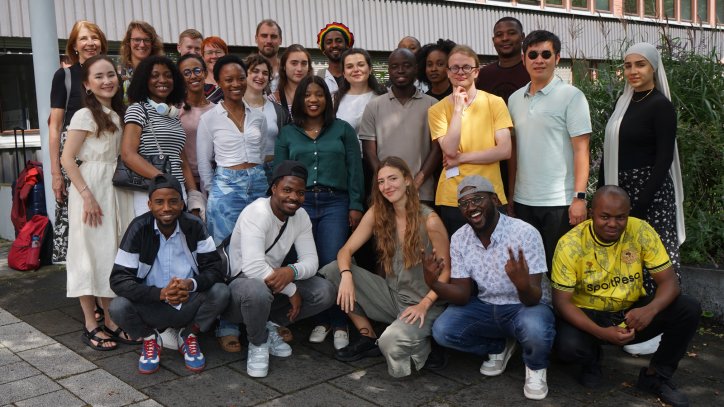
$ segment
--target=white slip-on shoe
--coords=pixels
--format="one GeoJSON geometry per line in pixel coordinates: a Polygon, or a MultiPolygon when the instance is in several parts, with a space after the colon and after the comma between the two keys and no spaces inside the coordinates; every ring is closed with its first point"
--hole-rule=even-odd
{"type": "Polygon", "coordinates": [[[158,335],[162,338],[163,347],[169,349],[178,350],[183,343],[183,341],[179,342],[178,337],[179,339],[179,330],[172,328],[168,328],[158,335]]]}
{"type": "Polygon", "coordinates": [[[322,343],[330,332],[331,332],[331,328],[326,327],[323,325],[317,325],[312,331],[309,338],[309,342],[316,343],[322,343]]]}
{"type": "Polygon", "coordinates": [[[548,392],[547,379],[547,369],[532,370],[526,366],[526,376],[524,388],[524,394],[527,399],[540,400],[546,397],[548,392]]]}
{"type": "Polygon", "coordinates": [[[345,330],[335,330],[333,337],[333,343],[335,350],[341,349],[349,345],[349,333],[345,330]]]}
{"type": "Polygon", "coordinates": [[[639,343],[627,345],[623,345],[623,350],[628,353],[634,356],[641,355],[646,355],[655,353],[658,349],[659,345],[662,335],[661,334],[647,341],[639,343]]]}
{"type": "Polygon", "coordinates": [[[268,341],[258,346],[256,346],[251,343],[248,344],[247,367],[247,372],[249,376],[258,378],[267,377],[269,365],[269,346],[268,341]]]}
{"type": "Polygon", "coordinates": [[[505,348],[503,352],[498,354],[490,354],[488,360],[481,364],[480,373],[487,376],[496,376],[502,374],[504,371],[510,358],[514,352],[516,347],[516,340],[513,338],[507,338],[505,348]]]}

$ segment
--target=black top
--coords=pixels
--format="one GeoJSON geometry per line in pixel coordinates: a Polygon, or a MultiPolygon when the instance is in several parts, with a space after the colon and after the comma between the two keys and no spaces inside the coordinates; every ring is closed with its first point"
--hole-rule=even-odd
{"type": "MultiPolygon", "coordinates": [[[[82,67],[79,62],[69,67],[71,77],[70,96],[67,101],[67,109],[64,116],[63,129],[69,124],[74,113],[82,108],[81,93],[83,91],[82,82],[82,67]]],[[[51,87],[50,102],[51,108],[55,108],[66,109],[66,99],[65,72],[63,68],[59,68],[54,74],[51,87]]]]}
{"type": "Polygon", "coordinates": [[[620,171],[646,167],[652,167],[651,175],[638,198],[638,202],[632,210],[632,214],[643,215],[650,204],[655,194],[661,186],[667,175],[673,160],[677,121],[676,114],[673,104],[662,94],[657,89],[653,89],[649,95],[648,91],[640,92],[634,92],[631,102],[621,122],[619,133],[619,156],[618,165],[620,171]]]}
{"type": "Polygon", "coordinates": [[[451,94],[452,94],[452,85],[450,85],[443,93],[439,94],[435,94],[433,93],[431,88],[426,92],[424,93],[429,96],[433,97],[439,101],[443,99],[447,96],[451,94]]]}
{"type": "Polygon", "coordinates": [[[531,79],[522,61],[514,66],[505,68],[499,66],[497,61],[481,67],[476,82],[476,88],[503,98],[507,106],[509,97],[516,91],[527,84],[531,79]]]}

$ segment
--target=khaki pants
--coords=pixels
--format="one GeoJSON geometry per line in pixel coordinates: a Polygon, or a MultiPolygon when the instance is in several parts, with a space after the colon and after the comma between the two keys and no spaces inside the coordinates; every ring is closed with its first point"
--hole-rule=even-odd
{"type": "MultiPolygon", "coordinates": [[[[389,288],[384,278],[352,264],[351,268],[355,291],[356,300],[354,313],[376,321],[390,324],[378,339],[378,345],[387,362],[389,374],[394,377],[403,377],[411,374],[410,360],[414,361],[416,370],[422,369],[431,350],[430,339],[433,322],[443,311],[444,307],[436,304],[429,309],[425,317],[424,323],[421,328],[418,321],[413,324],[408,324],[399,319],[399,315],[408,307],[416,304],[406,304],[401,302],[399,296],[389,288]]],[[[320,273],[338,288],[341,278],[336,260],[335,261],[320,269],[320,273]]]]}

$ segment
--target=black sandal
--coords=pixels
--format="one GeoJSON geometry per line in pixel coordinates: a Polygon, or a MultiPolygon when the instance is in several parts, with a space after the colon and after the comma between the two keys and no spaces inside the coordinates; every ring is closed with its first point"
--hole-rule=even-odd
{"type": "Polygon", "coordinates": [[[99,326],[89,332],[84,326],[83,333],[81,337],[82,341],[88,346],[93,349],[99,351],[109,351],[117,349],[118,346],[117,343],[113,346],[103,346],[105,343],[114,342],[116,341],[114,339],[97,337],[97,335],[103,328],[99,326]],[[92,344],[95,340],[96,345],[92,344]]]}
{"type": "Polygon", "coordinates": [[[102,326],[102,330],[111,337],[112,340],[118,342],[129,345],[137,345],[142,344],[142,340],[132,340],[129,334],[120,327],[119,326],[116,330],[112,330],[106,326],[102,326]]]}
{"type": "Polygon", "coordinates": [[[100,323],[101,322],[104,320],[104,311],[102,307],[96,303],[95,312],[94,310],[96,322],[100,323]]]}

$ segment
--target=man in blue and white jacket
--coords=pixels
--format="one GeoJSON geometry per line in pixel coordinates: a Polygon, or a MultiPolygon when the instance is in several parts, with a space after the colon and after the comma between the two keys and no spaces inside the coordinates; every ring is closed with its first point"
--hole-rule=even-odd
{"type": "Polygon", "coordinates": [[[155,177],[149,189],[149,212],[135,218],[129,226],[121,242],[110,278],[111,289],[119,296],[111,302],[109,311],[112,318],[133,338],[143,337],[143,347],[139,363],[139,372],[143,374],[153,373],[159,369],[161,345],[158,332],[168,328],[179,328],[178,341],[187,368],[195,372],[201,372],[205,366],[205,358],[191,329],[194,324],[203,332],[211,327],[219,313],[225,309],[229,298],[228,288],[223,282],[221,258],[217,252],[213,241],[200,219],[183,211],[184,206],[180,183],[171,174],[162,174],[155,177]]]}

